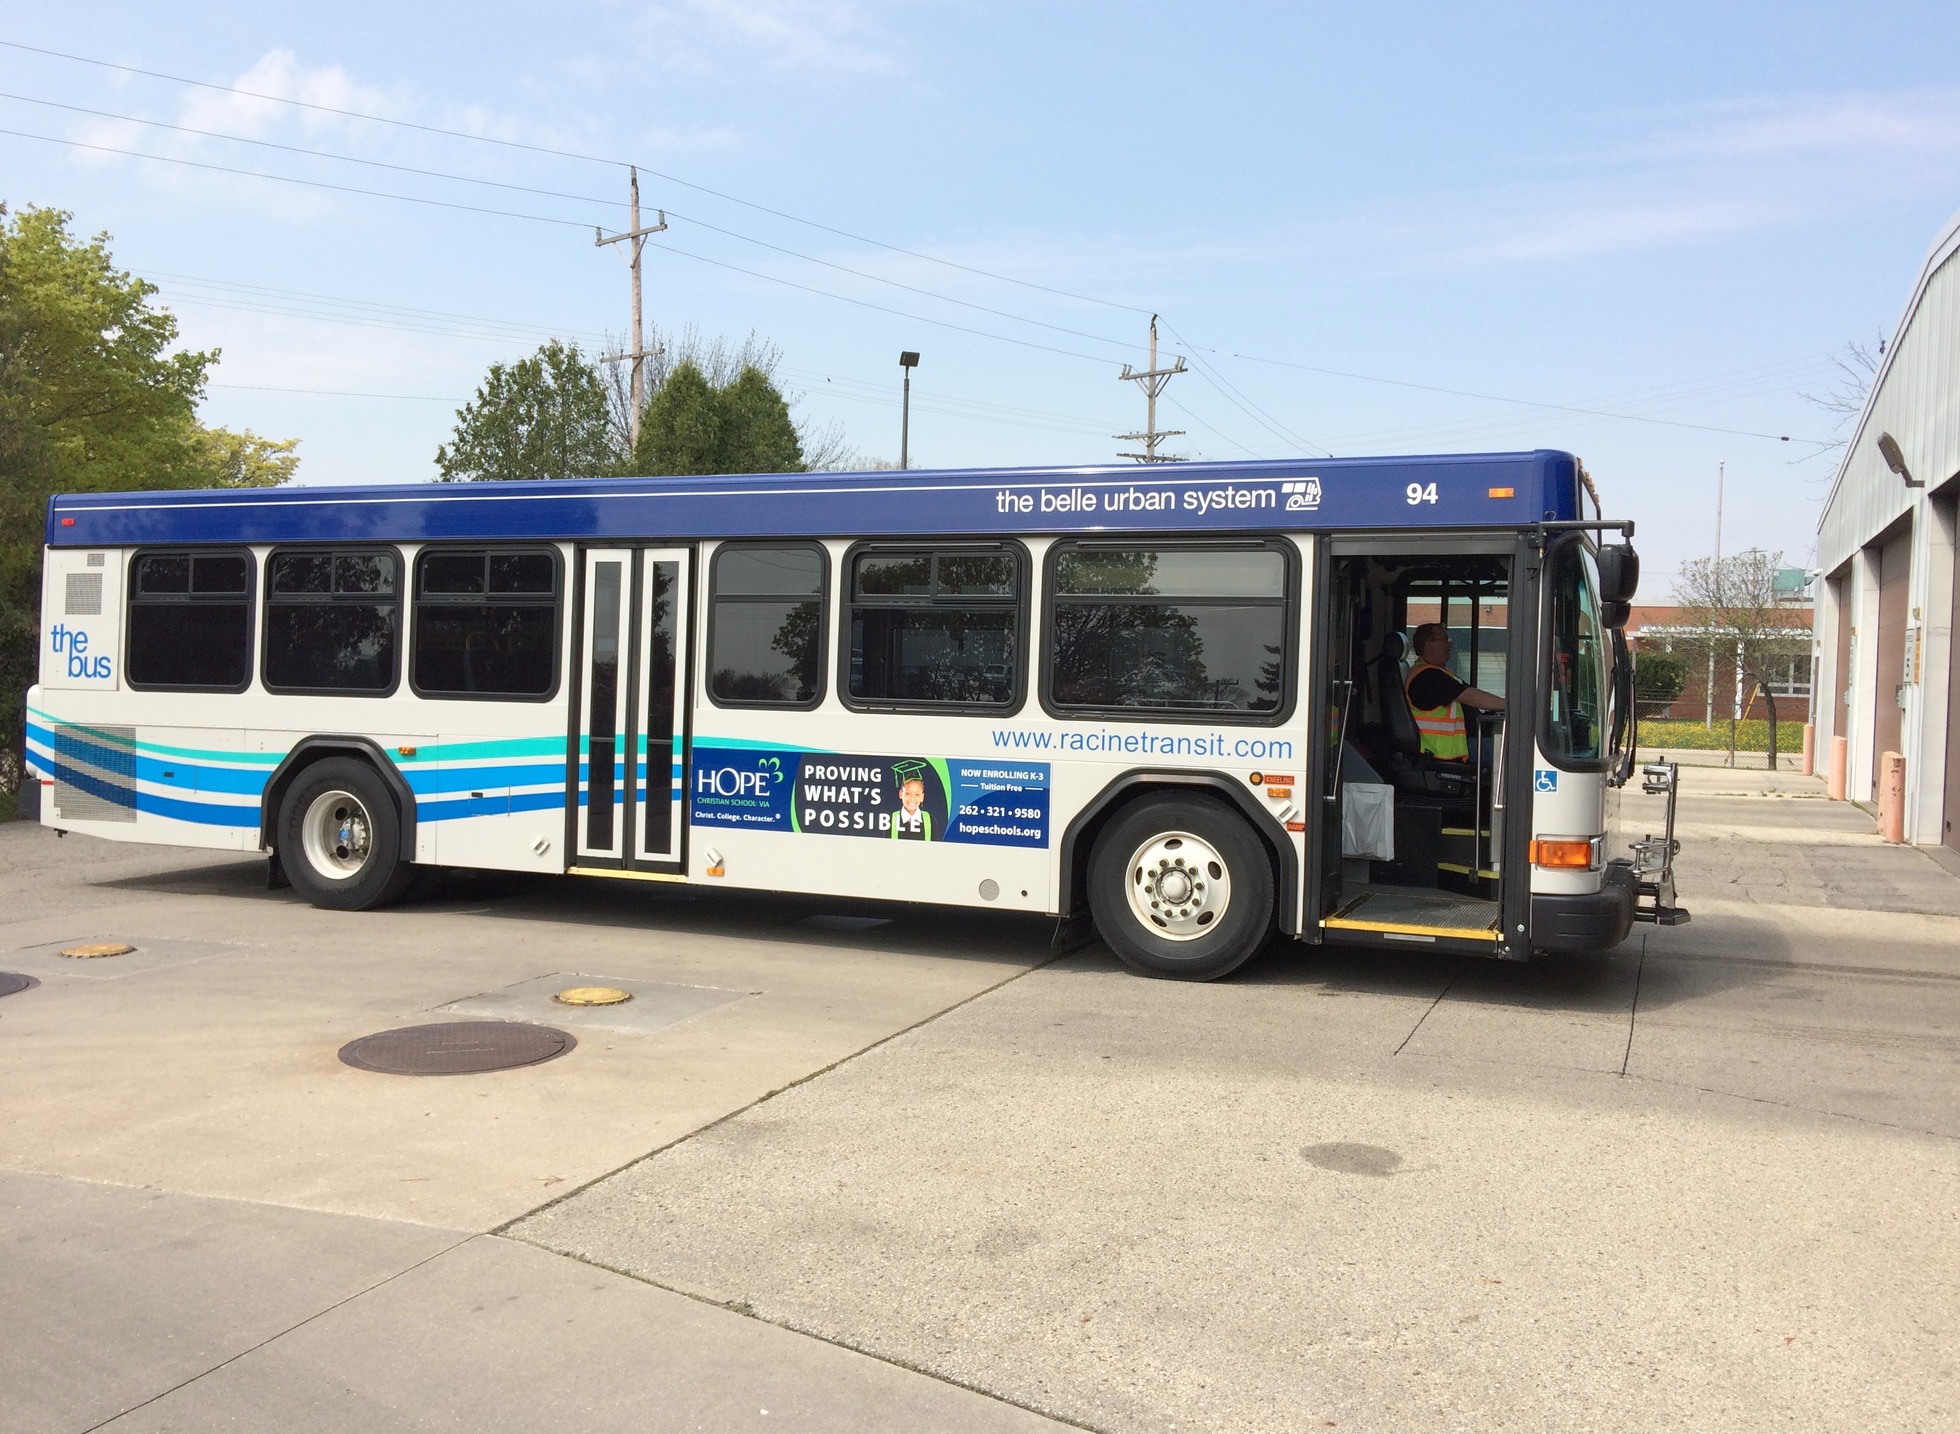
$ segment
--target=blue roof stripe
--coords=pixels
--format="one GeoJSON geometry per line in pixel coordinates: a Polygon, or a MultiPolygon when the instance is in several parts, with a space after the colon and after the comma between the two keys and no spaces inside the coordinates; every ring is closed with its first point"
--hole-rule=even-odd
{"type": "Polygon", "coordinates": [[[50,499],[46,535],[52,546],[126,546],[146,543],[658,538],[951,534],[1506,527],[1580,516],[1575,460],[1566,452],[1539,452],[1256,462],[672,478],[575,479],[534,482],[69,494],[50,499]],[[1408,500],[1411,484],[1423,495],[1433,482],[1437,497],[1408,500]]]}

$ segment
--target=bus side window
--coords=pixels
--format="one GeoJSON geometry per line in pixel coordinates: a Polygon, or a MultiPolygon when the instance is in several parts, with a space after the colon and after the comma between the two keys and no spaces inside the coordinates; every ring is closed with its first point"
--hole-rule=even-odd
{"type": "Polygon", "coordinates": [[[129,595],[126,676],[133,689],[243,691],[249,683],[252,646],[252,558],[247,550],[205,551],[139,552],[133,560],[129,595]]]}
{"type": "Polygon", "coordinates": [[[856,550],[850,558],[849,653],[842,679],[846,703],[888,710],[1005,709],[1016,705],[1020,691],[1027,583],[1021,550],[1000,545],[923,548],[880,545],[856,550]]]}
{"type": "Polygon", "coordinates": [[[414,690],[421,696],[542,701],[556,692],[562,570],[555,549],[430,548],[418,555],[415,572],[412,673],[414,690]]]}
{"type": "Polygon", "coordinates": [[[268,690],[383,695],[395,690],[400,619],[400,557],[391,549],[277,550],[269,557],[267,568],[263,682],[268,690]]]}
{"type": "Polygon", "coordinates": [[[708,696],[719,706],[813,708],[821,702],[827,568],[827,553],[815,543],[721,545],[712,563],[708,670],[708,696]]]}
{"type": "Polygon", "coordinates": [[[1059,715],[1081,713],[1133,714],[1143,709],[1266,723],[1280,720],[1290,700],[1289,601],[1294,579],[1289,553],[1273,544],[1122,543],[1090,540],[1059,543],[1050,550],[1046,690],[1048,705],[1059,715]]]}

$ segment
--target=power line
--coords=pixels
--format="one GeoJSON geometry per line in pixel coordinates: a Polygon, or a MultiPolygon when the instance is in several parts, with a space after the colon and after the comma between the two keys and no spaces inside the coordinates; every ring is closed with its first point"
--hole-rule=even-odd
{"type": "MultiPolygon", "coordinates": [[[[184,77],[2,39],[0,46],[164,81],[380,124],[556,157],[596,163],[622,165],[626,162],[587,154],[402,120],[184,77]]],[[[1350,379],[1423,391],[1610,420],[1648,423],[1708,432],[1786,442],[1796,441],[1822,448],[1829,446],[1821,441],[1684,421],[1483,393],[1303,364],[1297,362],[1213,349],[1243,360],[1350,379]]],[[[255,171],[14,130],[0,129],[0,134],[143,159],[283,183],[481,214],[584,228],[583,222],[408,195],[255,171]]],[[[647,172],[669,182],[730,202],[865,244],[979,276],[1079,301],[1134,312],[1148,312],[1137,306],[1122,304],[1020,279],[888,243],[703,186],[651,168],[647,172]]],[[[458,181],[609,205],[615,202],[429,170],[232,136],[156,121],[150,121],[20,96],[9,96],[15,99],[171,129],[322,157],[458,181]]],[[[895,310],[676,249],[672,252],[727,269],[888,314],[1001,341],[1099,363],[1107,360],[895,310]]],[[[1128,347],[1115,340],[1051,324],[945,296],[843,266],[693,219],[688,222],[805,260],[950,303],[958,304],[1018,322],[1024,322],[1115,346],[1128,347]]],[[[1312,448],[1296,436],[1280,432],[1271,419],[1247,399],[1233,401],[1276,435],[1312,448]]],[[[1202,375],[1223,393],[1230,382],[1214,369],[1202,375]]]]}
{"type": "Polygon", "coordinates": [[[894,309],[865,300],[838,294],[778,276],[700,255],[673,245],[660,245],[655,252],[683,257],[794,289],[909,320],[1037,350],[1085,360],[1100,365],[1107,365],[1107,359],[1013,337],[894,309]]]}
{"type": "Polygon", "coordinates": [[[183,158],[159,155],[89,142],[0,128],[0,134],[71,147],[287,184],[387,199],[479,214],[585,229],[594,226],[586,222],[464,204],[456,202],[368,189],[238,168],[183,158]]]}
{"type": "MultiPolygon", "coordinates": [[[[358,120],[560,158],[624,167],[631,162],[354,111],[136,67],[116,62],[0,39],[0,46],[149,78],[272,102],[358,120]]],[[[722,200],[858,242],[989,279],[1082,302],[1135,313],[1148,313],[1149,309],[1090,296],[1010,276],[881,241],[718,190],[642,165],[647,174],[722,200]]]]}
{"type": "MultiPolygon", "coordinates": [[[[425,309],[343,297],[157,270],[148,272],[152,278],[251,295],[263,295],[362,310],[418,322],[456,321],[467,325],[508,329],[516,336],[569,334],[603,340],[609,337],[600,332],[451,312],[425,309]]],[[[310,317],[339,318],[335,315],[310,315],[298,310],[265,306],[264,312],[310,317]]],[[[240,303],[241,308],[256,307],[240,303]]]]}
{"type": "Polygon", "coordinates": [[[1790,436],[1692,423],[1649,416],[1633,415],[1571,405],[1521,399],[1303,364],[1290,361],[1226,351],[1232,358],[1325,375],[1448,395],[1611,419],[1657,424],[1736,436],[1746,436],[1774,441],[1814,443],[1818,440],[1793,440],[1790,436]]]}
{"type": "Polygon", "coordinates": [[[1189,344],[1175,327],[1167,323],[1174,337],[1190,351],[1197,362],[1200,375],[1224,396],[1280,440],[1304,450],[1325,449],[1325,445],[1314,444],[1288,429],[1244,394],[1211,364],[1200,356],[1195,346],[1189,344]]]}
{"type": "Polygon", "coordinates": [[[206,385],[210,388],[231,390],[368,399],[423,401],[447,403],[462,403],[466,400],[443,396],[346,391],[277,386],[212,382],[206,385]]]}
{"type": "Polygon", "coordinates": [[[588,195],[574,194],[472,176],[462,175],[307,147],[210,130],[7,92],[0,92],[0,98],[179,133],[420,176],[473,184],[548,197],[621,207],[621,202],[588,195]]]}
{"type": "MultiPolygon", "coordinates": [[[[343,154],[332,151],[253,138],[0,91],[0,98],[28,103],[195,136],[420,176],[569,200],[618,206],[616,201],[343,154]]],[[[1133,347],[1126,342],[962,299],[798,251],[676,211],[662,211],[698,227],[842,273],[990,315],[1125,349],[1133,347]]]]}

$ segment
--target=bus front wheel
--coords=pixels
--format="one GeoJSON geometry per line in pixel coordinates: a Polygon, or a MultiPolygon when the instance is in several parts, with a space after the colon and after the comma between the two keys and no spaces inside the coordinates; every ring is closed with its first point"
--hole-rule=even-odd
{"type": "Polygon", "coordinates": [[[1275,884],[1272,865],[1264,846],[1242,818],[1217,801],[1185,794],[1145,798],[1117,814],[1098,836],[1090,861],[1089,900],[1096,927],[1109,947],[1127,966],[1149,976],[1209,981],[1230,973],[1260,949],[1273,928],[1275,884]]]}
{"type": "Polygon", "coordinates": [[[280,863],[294,888],[314,906],[339,910],[366,910],[396,900],[413,874],[413,867],[402,859],[400,825],[392,796],[372,768],[354,757],[329,757],[306,768],[293,780],[282,801],[277,829],[280,863]]]}

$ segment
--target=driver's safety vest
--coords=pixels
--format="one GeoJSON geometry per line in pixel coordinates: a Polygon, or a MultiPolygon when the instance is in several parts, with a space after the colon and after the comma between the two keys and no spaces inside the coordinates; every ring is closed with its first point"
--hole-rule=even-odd
{"type": "MultiPolygon", "coordinates": [[[[1421,750],[1437,760],[1464,761],[1468,758],[1467,728],[1461,705],[1455,700],[1440,708],[1420,709],[1410,698],[1409,707],[1418,732],[1421,750]]],[[[1447,670],[1425,662],[1417,662],[1405,681],[1405,698],[1418,676],[1427,671],[1439,671],[1451,676],[1447,670]]]]}

